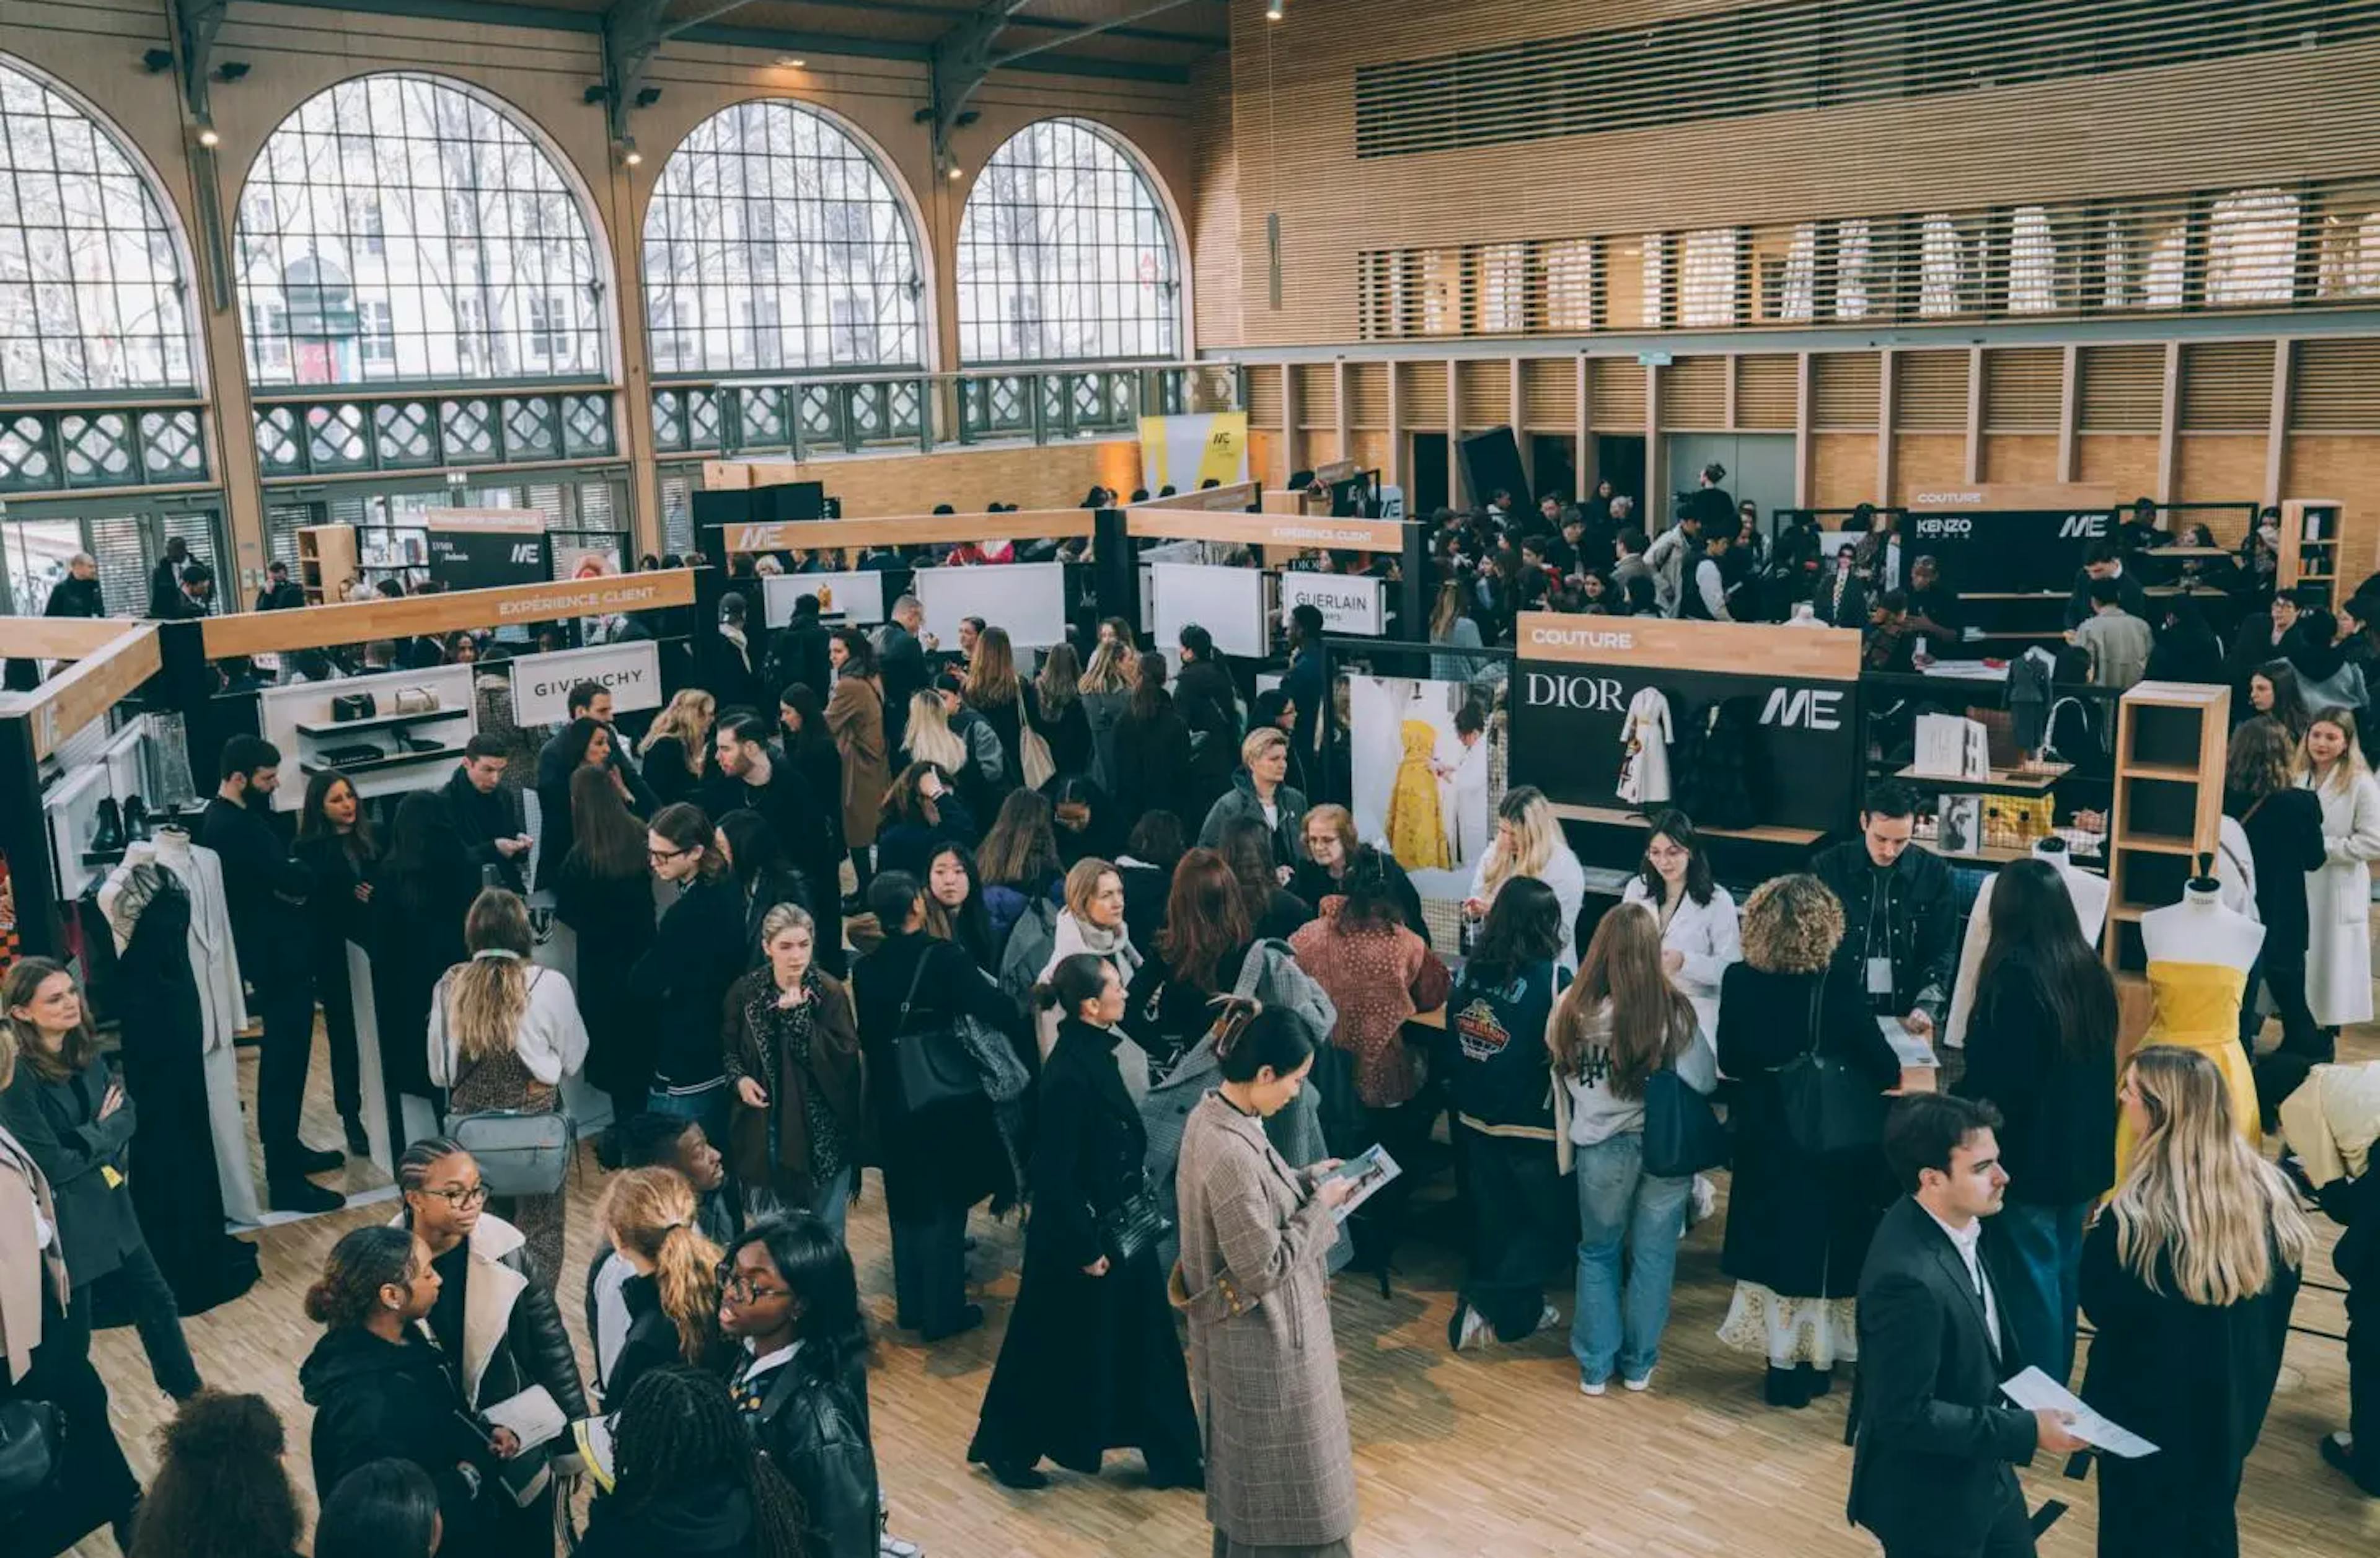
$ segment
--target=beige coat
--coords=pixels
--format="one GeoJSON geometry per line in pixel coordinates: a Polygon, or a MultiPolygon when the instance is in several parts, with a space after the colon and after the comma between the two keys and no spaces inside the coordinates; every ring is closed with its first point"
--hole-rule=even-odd
{"type": "Polygon", "coordinates": [[[42,1339],[42,1284],[46,1279],[62,1311],[70,1300],[69,1275],[59,1249],[58,1215],[48,1182],[29,1153],[5,1127],[0,1127],[0,1350],[6,1356],[9,1382],[20,1381],[29,1369],[31,1354],[42,1339]],[[36,1216],[54,1231],[46,1250],[40,1246],[36,1216]]]}
{"type": "Polygon", "coordinates": [[[890,785],[881,689],[874,679],[845,675],[838,678],[826,710],[826,722],[841,755],[844,838],[855,849],[873,841],[877,834],[882,799],[890,785]]]}
{"type": "Polygon", "coordinates": [[[1327,1260],[1340,1232],[1330,1211],[1311,1199],[1312,1175],[1290,1167],[1268,1142],[1260,1124],[1210,1091],[1193,1110],[1184,1128],[1178,1166],[1181,1286],[1188,1299],[1191,1380],[1205,1414],[1208,1515],[1212,1526],[1237,1545],[1312,1547],[1346,1540],[1355,1528],[1356,1507],[1350,1435],[1327,1298],[1327,1260]]]}

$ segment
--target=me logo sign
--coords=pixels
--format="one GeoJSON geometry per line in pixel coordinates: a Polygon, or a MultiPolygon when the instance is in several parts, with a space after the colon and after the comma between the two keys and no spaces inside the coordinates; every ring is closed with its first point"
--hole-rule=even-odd
{"type": "Polygon", "coordinates": [[[2068,515],[2061,522],[2058,533],[2060,540],[2079,538],[2103,539],[2107,532],[2107,516],[2100,514],[2068,515]]]}
{"type": "Polygon", "coordinates": [[[511,548],[511,562],[516,565],[534,566],[540,561],[540,545],[536,542],[516,542],[511,548]]]}
{"type": "Polygon", "coordinates": [[[1759,721],[1764,725],[1806,728],[1815,731],[1834,731],[1841,729],[1840,704],[1843,694],[1839,691],[1779,687],[1771,690],[1759,721]]]}

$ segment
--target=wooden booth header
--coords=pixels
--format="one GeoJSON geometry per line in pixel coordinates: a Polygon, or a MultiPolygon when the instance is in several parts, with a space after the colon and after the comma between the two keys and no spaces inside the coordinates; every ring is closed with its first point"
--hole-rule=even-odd
{"type": "Polygon", "coordinates": [[[1796,628],[1775,625],[1673,620],[1650,616],[1599,616],[1526,612],[1517,618],[1516,650],[1519,660],[1654,667],[1791,679],[1856,681],[1860,674],[1861,634],[1852,629],[1796,628]]]}
{"type": "Polygon", "coordinates": [[[1021,537],[1037,539],[1090,537],[1095,531],[1095,510],[1073,509],[732,524],[722,527],[722,545],[728,554],[781,551],[972,542],[1021,537]]]}
{"type": "Polygon", "coordinates": [[[677,569],[374,600],[280,612],[250,613],[208,619],[203,625],[203,651],[209,659],[324,647],[396,638],[432,637],[454,631],[689,605],[696,602],[693,570],[677,569]]]}
{"type": "Polygon", "coordinates": [[[1198,541],[1299,549],[1326,548],[1375,553],[1401,553],[1404,547],[1405,525],[1401,521],[1269,514],[1225,513],[1157,509],[1143,504],[1126,510],[1127,533],[1134,538],[1176,541],[1198,541]]]}
{"type": "Polygon", "coordinates": [[[1253,481],[1181,493],[1169,497],[1155,498],[1126,505],[1127,512],[1137,517],[1156,511],[1202,513],[1245,512],[1259,503],[1260,486],[1253,481]]]}
{"type": "Polygon", "coordinates": [[[0,695],[0,715],[28,719],[34,761],[53,756],[65,742],[155,675],[162,663],[157,626],[81,618],[77,627],[108,628],[107,639],[31,692],[0,695]]]}
{"type": "Polygon", "coordinates": [[[1982,512],[2072,510],[2110,510],[2130,500],[2120,499],[2113,486],[2096,483],[1980,483],[1918,489],[1911,493],[1906,508],[1912,511],[1982,512]]]}
{"type": "Polygon", "coordinates": [[[42,617],[0,616],[0,657],[45,660],[81,660],[125,634],[127,624],[122,618],[42,617]]]}

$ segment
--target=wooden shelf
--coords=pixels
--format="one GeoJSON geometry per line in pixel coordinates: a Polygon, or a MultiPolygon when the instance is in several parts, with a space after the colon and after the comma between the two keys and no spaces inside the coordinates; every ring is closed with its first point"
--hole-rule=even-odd
{"type": "MultiPolygon", "coordinates": [[[[2133,868],[2148,859],[2168,860],[2213,854],[2218,845],[2231,690],[2228,686],[2144,681],[2127,690],[2119,700],[2110,836],[2107,848],[2108,875],[2116,895],[2103,932],[2102,957],[2119,980],[2131,971],[2124,965],[2138,953],[2138,936],[2120,928],[2137,924],[2154,905],[2143,903],[2131,884],[2133,868]],[[2174,787],[2160,791],[2146,790],[2133,780],[2174,787]],[[2195,748],[2195,761],[2169,761],[2195,748]],[[2159,761],[2143,757],[2143,747],[2159,754],[2159,761]]],[[[2149,873],[2155,891],[2162,893],[2170,868],[2149,873]]]]}
{"type": "Polygon", "coordinates": [[[2146,912],[2155,906],[2143,906],[2127,904],[2110,906],[2107,918],[2116,922],[2138,923],[2146,912]]]}
{"type": "Polygon", "coordinates": [[[2175,855],[2189,857],[2202,852],[2193,840],[2168,835],[2132,834],[2116,836],[2113,846],[2120,850],[2131,850],[2143,853],[2175,855]]]}
{"type": "MultiPolygon", "coordinates": [[[[1807,846],[1816,844],[1824,835],[1819,830],[1762,825],[1741,830],[1697,825],[1694,830],[1700,836],[1730,838],[1767,843],[1807,846]]],[[[1555,803],[1551,809],[1560,818],[1609,826],[1648,829],[1652,820],[1638,813],[1617,809],[1555,803]]]]}
{"type": "Polygon", "coordinates": [[[2133,762],[2123,765],[2118,772],[2119,778],[2136,778],[2195,784],[2201,778],[2200,771],[2192,765],[2133,762]]]}
{"type": "Polygon", "coordinates": [[[2006,865],[2032,858],[2031,846],[1984,846],[1973,850],[1962,852],[1952,852],[1942,849],[1938,838],[1915,840],[1920,846],[1946,860],[1963,861],[1980,864],[2006,865]]]}
{"type": "Polygon", "coordinates": [[[1911,766],[1898,770],[1894,778],[1931,788],[1956,791],[2001,792],[2034,795],[2046,794],[2071,769],[2071,764],[2058,764],[2051,770],[2023,773],[2003,769],[1993,769],[1987,780],[1971,780],[1925,773],[1911,766]]]}
{"type": "Polygon", "coordinates": [[[472,712],[469,708],[456,707],[410,712],[382,715],[354,721],[320,723],[299,722],[293,726],[301,735],[317,737],[330,737],[348,733],[382,729],[392,729],[412,724],[455,717],[469,717],[472,712]]]}

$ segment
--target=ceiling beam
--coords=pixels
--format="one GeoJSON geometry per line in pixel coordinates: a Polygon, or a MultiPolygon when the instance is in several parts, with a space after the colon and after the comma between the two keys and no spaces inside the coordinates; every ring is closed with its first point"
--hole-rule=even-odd
{"type": "Polygon", "coordinates": [[[615,144],[630,143],[629,116],[645,88],[645,79],[651,63],[662,44],[742,7],[749,0],[700,0],[690,11],[673,17],[667,13],[672,0],[613,0],[602,14],[604,81],[601,89],[611,138],[615,144]]]}
{"type": "Polygon", "coordinates": [[[1075,30],[1003,52],[992,60],[992,67],[997,68],[1096,34],[1119,30],[1146,18],[1176,8],[1188,0],[1144,0],[1134,8],[1109,18],[1085,23],[1075,30]]]}

